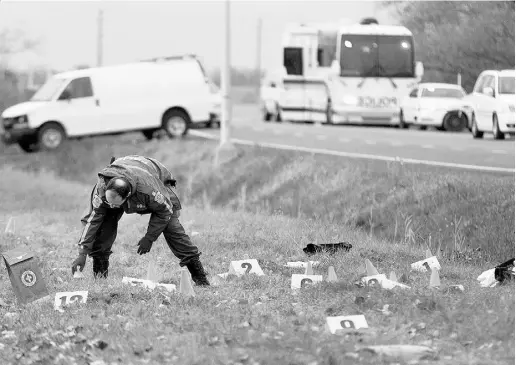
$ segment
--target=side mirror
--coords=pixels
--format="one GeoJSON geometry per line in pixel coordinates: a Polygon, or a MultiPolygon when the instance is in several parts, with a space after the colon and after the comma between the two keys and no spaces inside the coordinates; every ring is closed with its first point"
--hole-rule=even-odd
{"type": "Polygon", "coordinates": [[[276,88],[277,86],[275,82],[271,82],[269,86],[272,88],[276,88]]]}
{"type": "Polygon", "coordinates": [[[341,70],[340,64],[338,60],[333,60],[333,62],[331,64],[331,71],[332,75],[337,76],[341,75],[340,74],[340,68],[341,70]]]}
{"type": "Polygon", "coordinates": [[[421,78],[424,74],[424,67],[422,62],[418,61],[417,63],[416,61],[415,71],[415,75],[417,78],[421,78]]]}
{"type": "Polygon", "coordinates": [[[493,97],[494,97],[494,92],[493,88],[489,87],[485,87],[482,89],[482,93],[488,96],[493,97]]]}

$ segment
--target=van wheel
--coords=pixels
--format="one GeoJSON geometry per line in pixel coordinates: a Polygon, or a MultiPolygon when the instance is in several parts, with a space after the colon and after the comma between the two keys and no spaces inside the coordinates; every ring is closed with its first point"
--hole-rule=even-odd
{"type": "Polygon", "coordinates": [[[504,139],[505,137],[504,133],[503,133],[500,131],[498,119],[496,114],[494,114],[493,117],[493,125],[492,127],[494,139],[499,140],[504,139]]]}
{"type": "Polygon", "coordinates": [[[455,132],[460,132],[467,127],[467,120],[463,113],[460,117],[457,112],[451,112],[453,113],[449,113],[444,117],[442,126],[443,126],[446,131],[455,132]]]}
{"type": "Polygon", "coordinates": [[[400,129],[407,129],[408,127],[408,126],[405,121],[403,110],[401,108],[399,116],[399,125],[398,125],[400,129]]]}
{"type": "Polygon", "coordinates": [[[167,134],[171,138],[175,138],[183,136],[187,134],[190,126],[191,121],[189,116],[184,112],[180,110],[174,109],[166,112],[163,118],[163,128],[167,134]]]}
{"type": "Polygon", "coordinates": [[[59,124],[55,123],[50,123],[45,125],[39,130],[38,135],[38,144],[41,149],[49,151],[58,149],[62,144],[66,137],[64,130],[59,124]]]}

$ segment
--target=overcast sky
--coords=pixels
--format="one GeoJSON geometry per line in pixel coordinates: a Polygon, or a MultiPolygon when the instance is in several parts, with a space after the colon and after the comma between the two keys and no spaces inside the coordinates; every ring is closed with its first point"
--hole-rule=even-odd
{"type": "MultiPolygon", "coordinates": [[[[41,64],[48,64],[60,70],[68,69],[79,64],[96,65],[96,34],[98,9],[102,6],[104,10],[104,64],[116,64],[155,56],[185,53],[195,53],[202,57],[207,67],[211,69],[219,67],[223,59],[223,38],[224,4],[221,0],[157,1],[39,1],[1,0],[0,5],[0,29],[23,30],[30,37],[40,40],[37,53],[18,55],[13,61],[19,67],[41,64]]],[[[257,23],[259,18],[263,18],[262,35],[262,65],[264,69],[275,68],[281,61],[280,45],[282,32],[286,24],[293,22],[306,22],[337,21],[341,19],[356,21],[368,16],[376,16],[381,23],[393,24],[393,19],[384,11],[377,10],[379,3],[371,1],[258,1],[232,0],[231,10],[232,46],[232,63],[237,66],[256,67],[257,23]]]]}

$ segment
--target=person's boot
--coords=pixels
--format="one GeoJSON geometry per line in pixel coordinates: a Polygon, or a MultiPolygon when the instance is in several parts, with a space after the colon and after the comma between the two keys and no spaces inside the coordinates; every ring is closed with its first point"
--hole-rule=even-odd
{"type": "Polygon", "coordinates": [[[94,277],[97,278],[107,278],[108,274],[109,262],[109,258],[101,257],[94,257],[93,260],[93,269],[94,277]]]}
{"type": "Polygon", "coordinates": [[[191,275],[192,279],[196,285],[201,286],[209,286],[210,284],[206,276],[206,273],[199,259],[195,259],[191,261],[186,265],[191,275]]]}

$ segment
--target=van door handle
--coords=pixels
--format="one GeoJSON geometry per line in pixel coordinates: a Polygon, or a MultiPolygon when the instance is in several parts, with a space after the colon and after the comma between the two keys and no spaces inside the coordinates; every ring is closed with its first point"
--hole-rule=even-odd
{"type": "Polygon", "coordinates": [[[95,99],[95,102],[96,106],[100,106],[100,103],[98,99],[95,99]]]}

